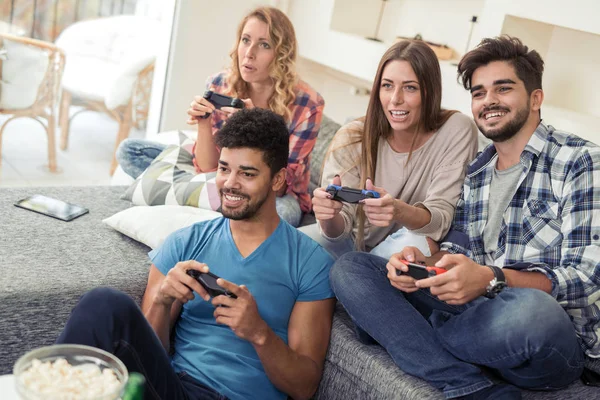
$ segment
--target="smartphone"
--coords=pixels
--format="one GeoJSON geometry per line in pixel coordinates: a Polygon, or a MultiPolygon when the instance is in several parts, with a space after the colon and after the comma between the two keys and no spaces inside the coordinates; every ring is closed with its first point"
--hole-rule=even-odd
{"type": "Polygon", "coordinates": [[[587,368],[584,368],[581,377],[582,382],[586,385],[591,386],[600,387],[600,374],[591,370],[587,368]]]}
{"type": "Polygon", "coordinates": [[[238,298],[235,294],[225,289],[217,284],[218,276],[209,272],[205,273],[195,270],[191,269],[186,271],[186,273],[198,281],[211,297],[215,297],[220,295],[224,295],[233,298],[238,298]]]}
{"type": "Polygon", "coordinates": [[[42,195],[37,194],[17,201],[14,205],[18,207],[32,211],[65,221],[70,221],[89,212],[90,211],[86,208],[60,200],[42,195]]]}
{"type": "MultiPolygon", "coordinates": [[[[434,267],[429,267],[422,265],[402,260],[403,263],[408,266],[408,270],[407,274],[417,280],[424,279],[446,272],[447,270],[442,268],[434,267]]],[[[396,268],[396,274],[399,276],[405,273],[404,272],[396,268]]]]}

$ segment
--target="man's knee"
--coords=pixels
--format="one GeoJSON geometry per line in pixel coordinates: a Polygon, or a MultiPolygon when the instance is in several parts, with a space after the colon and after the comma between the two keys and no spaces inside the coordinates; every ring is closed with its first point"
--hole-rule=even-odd
{"type": "Polygon", "coordinates": [[[357,285],[360,285],[360,274],[373,274],[385,267],[385,263],[381,267],[382,262],[376,262],[384,259],[364,252],[348,252],[339,257],[330,270],[330,282],[334,291],[337,295],[337,290],[344,290],[344,288],[353,288],[357,285]]]}
{"type": "Polygon", "coordinates": [[[117,148],[115,156],[119,163],[120,164],[129,160],[131,151],[130,146],[131,138],[130,140],[129,138],[122,141],[117,148]]]}
{"type": "Polygon", "coordinates": [[[502,315],[498,320],[503,324],[503,330],[511,335],[513,340],[524,337],[533,342],[542,343],[567,335],[576,336],[573,327],[567,314],[554,298],[540,290],[514,288],[497,297],[506,303],[502,315]]]}
{"type": "Polygon", "coordinates": [[[82,296],[76,308],[84,309],[88,312],[92,312],[99,314],[115,315],[117,313],[121,316],[127,315],[139,308],[132,298],[126,294],[118,290],[106,287],[99,287],[91,290],[82,296]]]}

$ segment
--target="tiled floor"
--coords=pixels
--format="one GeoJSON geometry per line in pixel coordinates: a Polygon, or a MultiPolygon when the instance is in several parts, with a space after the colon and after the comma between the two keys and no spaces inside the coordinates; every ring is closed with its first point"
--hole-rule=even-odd
{"type": "MultiPolygon", "coordinates": [[[[38,122],[25,118],[13,120],[6,127],[2,136],[2,148],[0,172],[0,187],[30,186],[87,185],[108,185],[110,181],[109,169],[117,132],[117,123],[105,115],[94,112],[83,112],[73,119],[68,149],[63,151],[58,148],[60,133],[57,128],[56,136],[58,173],[51,173],[48,169],[47,137],[45,131],[38,122]]],[[[132,129],[130,137],[143,137],[144,132],[132,129]]],[[[8,117],[1,115],[0,123],[4,122],[8,117]]]]}

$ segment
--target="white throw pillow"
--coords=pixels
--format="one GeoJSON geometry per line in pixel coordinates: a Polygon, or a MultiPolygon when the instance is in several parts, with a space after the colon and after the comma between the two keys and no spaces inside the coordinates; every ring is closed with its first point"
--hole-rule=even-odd
{"type": "Polygon", "coordinates": [[[48,53],[44,50],[34,46],[28,45],[8,39],[3,39],[3,45],[6,52],[6,59],[0,65],[1,70],[0,91],[0,109],[24,109],[30,107],[35,103],[39,89],[45,77],[49,62],[48,53]]]}
{"type": "Polygon", "coordinates": [[[154,249],[162,245],[167,236],[179,229],[189,226],[197,222],[209,220],[220,217],[220,213],[211,210],[201,209],[195,207],[172,205],[163,205],[159,206],[135,206],[119,212],[112,216],[103,220],[102,222],[125,235],[154,249]]]}

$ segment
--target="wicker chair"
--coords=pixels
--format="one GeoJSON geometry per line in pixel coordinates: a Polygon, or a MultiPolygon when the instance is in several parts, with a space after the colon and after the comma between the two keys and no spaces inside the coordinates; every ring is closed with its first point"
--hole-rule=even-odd
{"type": "Polygon", "coordinates": [[[0,114],[8,114],[13,115],[0,126],[0,156],[2,145],[2,135],[7,124],[16,118],[27,117],[34,119],[42,125],[46,131],[48,139],[48,167],[51,172],[57,172],[55,137],[56,113],[61,79],[65,63],[64,53],[53,44],[38,40],[5,34],[0,34],[0,114]]]}
{"type": "Polygon", "coordinates": [[[91,110],[105,113],[118,122],[118,131],[110,168],[111,176],[117,166],[115,155],[116,148],[127,137],[133,125],[140,126],[147,118],[153,73],[159,21],[148,17],[133,15],[122,15],[78,22],[66,28],[57,39],[56,44],[65,51],[68,61],[62,83],[62,92],[59,117],[59,124],[61,132],[60,149],[65,150],[68,145],[70,123],[74,117],[82,111],[91,110]],[[84,107],[70,116],[69,111],[71,105],[84,107]]]}

